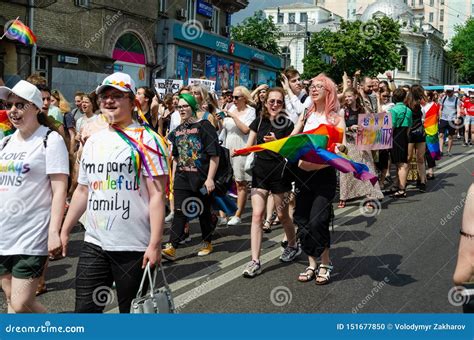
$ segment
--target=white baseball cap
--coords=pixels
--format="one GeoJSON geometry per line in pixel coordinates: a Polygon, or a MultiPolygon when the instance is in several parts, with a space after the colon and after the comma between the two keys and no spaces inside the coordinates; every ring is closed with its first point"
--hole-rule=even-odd
{"type": "Polygon", "coordinates": [[[34,85],[24,80],[21,80],[11,89],[7,87],[3,86],[0,87],[0,99],[6,100],[11,93],[27,101],[33,103],[40,110],[43,106],[43,102],[41,93],[39,89],[34,85]]]}
{"type": "Polygon", "coordinates": [[[123,92],[131,92],[134,94],[136,93],[134,80],[127,73],[117,72],[110,75],[103,80],[102,84],[98,86],[96,90],[96,94],[100,94],[106,87],[112,87],[117,89],[123,92]]]}
{"type": "Polygon", "coordinates": [[[447,91],[454,91],[455,90],[453,86],[448,86],[444,89],[447,91]]]}

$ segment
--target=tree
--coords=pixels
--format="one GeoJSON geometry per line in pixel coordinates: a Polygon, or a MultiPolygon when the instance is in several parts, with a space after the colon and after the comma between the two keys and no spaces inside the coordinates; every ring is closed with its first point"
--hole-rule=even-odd
{"type": "Polygon", "coordinates": [[[450,44],[451,50],[448,55],[450,60],[459,73],[460,81],[468,83],[474,83],[474,19],[470,17],[464,25],[459,25],[455,26],[455,34],[450,44]]]}
{"type": "Polygon", "coordinates": [[[281,53],[280,47],[278,45],[278,41],[282,34],[279,29],[272,20],[273,17],[265,18],[263,11],[256,11],[252,17],[247,18],[240,24],[231,28],[231,37],[232,39],[256,48],[278,55],[281,53]]]}
{"type": "Polygon", "coordinates": [[[400,67],[400,56],[399,51],[403,46],[400,33],[400,24],[388,17],[380,17],[367,22],[355,21],[351,22],[342,20],[340,24],[340,29],[336,32],[332,32],[326,29],[312,34],[306,58],[304,60],[304,78],[313,77],[323,71],[338,82],[341,78],[345,70],[350,75],[361,69],[363,75],[372,76],[400,67]]]}

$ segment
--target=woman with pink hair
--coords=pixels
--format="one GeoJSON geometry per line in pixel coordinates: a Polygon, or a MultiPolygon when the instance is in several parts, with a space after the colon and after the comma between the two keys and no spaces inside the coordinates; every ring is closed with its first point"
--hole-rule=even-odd
{"type": "MultiPolygon", "coordinates": [[[[330,239],[329,225],[333,215],[332,202],[335,196],[337,182],[335,169],[325,164],[316,164],[300,160],[296,178],[296,205],[293,217],[297,226],[302,249],[309,258],[309,266],[298,277],[299,282],[308,282],[314,279],[317,285],[323,285],[330,282],[330,275],[333,268],[329,255],[330,239]],[[320,256],[321,263],[318,268],[317,260],[320,256]]],[[[312,79],[309,89],[309,94],[312,100],[312,104],[307,112],[301,115],[293,132],[295,134],[314,129],[323,124],[337,126],[345,131],[345,124],[337,96],[337,88],[334,82],[323,73],[312,79]]],[[[345,135],[342,140],[345,141],[345,135]]]]}

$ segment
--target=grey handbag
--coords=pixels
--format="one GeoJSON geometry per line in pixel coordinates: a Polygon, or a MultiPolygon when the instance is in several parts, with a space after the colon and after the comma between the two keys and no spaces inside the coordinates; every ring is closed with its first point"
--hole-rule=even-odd
{"type": "Polygon", "coordinates": [[[152,278],[150,264],[148,263],[145,269],[136,298],[132,300],[130,312],[132,314],[160,314],[175,313],[175,309],[173,299],[161,264],[155,269],[152,278]],[[164,287],[156,288],[157,274],[158,269],[162,272],[163,277],[164,287]],[[142,296],[142,291],[146,277],[148,277],[150,285],[148,293],[142,296]]]}

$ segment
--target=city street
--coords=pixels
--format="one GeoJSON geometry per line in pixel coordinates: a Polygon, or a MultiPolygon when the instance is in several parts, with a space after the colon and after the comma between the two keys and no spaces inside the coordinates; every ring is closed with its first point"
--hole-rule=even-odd
{"type": "MultiPolygon", "coordinates": [[[[447,298],[452,285],[452,276],[455,267],[464,199],[469,185],[473,182],[474,160],[474,148],[463,147],[457,140],[452,157],[443,157],[435,171],[435,180],[428,182],[426,193],[419,193],[413,185],[408,187],[407,199],[394,200],[386,196],[381,203],[381,209],[372,217],[361,216],[360,201],[349,202],[344,209],[335,209],[334,231],[331,235],[332,239],[331,257],[334,267],[331,283],[325,286],[316,286],[314,282],[302,283],[297,281],[298,274],[308,265],[303,253],[295,263],[282,263],[278,259],[282,251],[279,244],[282,238],[282,225],[275,226],[272,233],[264,235],[262,263],[263,273],[251,280],[241,276],[244,265],[250,260],[250,200],[241,226],[217,228],[214,244],[214,252],[206,257],[195,257],[200,239],[199,226],[194,222],[191,227],[192,243],[178,249],[176,262],[163,261],[165,270],[179,313],[460,313],[462,308],[451,305],[447,298]]],[[[72,312],[74,308],[74,281],[83,233],[79,228],[72,236],[68,258],[50,263],[47,274],[48,292],[38,298],[52,313],[72,312]]],[[[115,299],[105,308],[110,312],[117,312],[115,299]]],[[[1,312],[5,312],[4,293],[0,297],[1,312]]]]}

